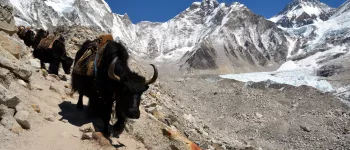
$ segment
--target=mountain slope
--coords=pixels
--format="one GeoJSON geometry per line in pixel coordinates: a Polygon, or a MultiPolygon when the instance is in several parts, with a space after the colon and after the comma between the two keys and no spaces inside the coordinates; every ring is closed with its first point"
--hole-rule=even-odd
{"type": "Polygon", "coordinates": [[[198,69],[202,70],[211,69],[215,69],[222,73],[225,72],[248,72],[254,70],[264,70],[265,67],[273,67],[279,63],[283,63],[286,59],[289,43],[282,30],[278,28],[274,23],[267,20],[263,17],[252,13],[248,8],[241,4],[237,3],[233,3],[231,6],[221,5],[214,12],[209,22],[215,26],[208,35],[204,38],[194,47],[193,51],[187,53],[181,60],[182,69],[198,69]]]}
{"type": "Polygon", "coordinates": [[[277,15],[269,19],[270,20],[274,22],[278,25],[286,28],[299,27],[317,22],[321,21],[325,21],[329,19],[330,16],[334,13],[335,9],[330,7],[327,5],[323,3],[318,0],[294,0],[290,3],[277,15]]]}

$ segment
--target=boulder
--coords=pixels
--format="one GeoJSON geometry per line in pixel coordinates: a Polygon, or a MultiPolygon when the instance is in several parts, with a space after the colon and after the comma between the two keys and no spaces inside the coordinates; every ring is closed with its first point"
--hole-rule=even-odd
{"type": "Polygon", "coordinates": [[[15,124],[12,126],[11,131],[14,133],[19,134],[23,132],[23,129],[16,121],[15,124]]]}
{"type": "Polygon", "coordinates": [[[16,113],[15,118],[18,123],[22,126],[22,128],[26,129],[30,129],[30,124],[28,120],[29,114],[29,112],[27,111],[20,111],[16,113]]]}
{"type": "Polygon", "coordinates": [[[83,134],[81,139],[84,140],[90,140],[94,137],[91,136],[93,136],[93,132],[87,132],[89,133],[85,133],[83,134]]]}
{"type": "Polygon", "coordinates": [[[89,124],[86,124],[80,127],[80,128],[78,129],[84,133],[91,132],[95,132],[95,129],[93,124],[91,123],[87,123],[89,124]]]}
{"type": "Polygon", "coordinates": [[[25,44],[24,46],[22,42],[21,44],[18,40],[11,37],[5,34],[0,34],[0,39],[2,42],[0,44],[1,47],[6,51],[17,59],[23,58],[24,57],[26,53],[26,49],[25,44]]]}
{"type": "Polygon", "coordinates": [[[29,59],[28,62],[28,64],[37,69],[40,69],[41,68],[40,61],[39,59],[29,59]]]}
{"type": "Polygon", "coordinates": [[[61,95],[62,96],[66,95],[65,94],[65,92],[63,88],[65,87],[61,87],[53,84],[51,85],[50,85],[49,89],[52,91],[57,93],[61,95]]]}
{"type": "Polygon", "coordinates": [[[4,116],[6,117],[2,117],[1,122],[0,121],[1,125],[3,125],[6,129],[11,130],[15,125],[16,127],[17,122],[16,121],[13,117],[14,116],[4,116]]]}
{"type": "Polygon", "coordinates": [[[100,146],[104,147],[105,146],[111,146],[111,145],[108,139],[107,140],[101,132],[93,132],[92,137],[92,138],[98,142],[100,146]]]}
{"type": "Polygon", "coordinates": [[[0,31],[2,31],[6,33],[11,35],[11,36],[17,32],[16,26],[15,25],[15,21],[13,15],[13,8],[11,6],[7,5],[3,5],[3,4],[4,3],[0,4],[0,31]]]}
{"type": "Polygon", "coordinates": [[[21,85],[25,87],[27,87],[27,83],[24,81],[20,79],[16,81],[21,85]]]}
{"type": "Polygon", "coordinates": [[[9,70],[17,76],[22,79],[26,81],[28,81],[32,74],[32,72],[28,66],[19,64],[18,62],[12,61],[2,56],[0,56],[0,67],[3,67],[9,70]]]}
{"type": "Polygon", "coordinates": [[[0,84],[0,104],[3,104],[10,108],[14,108],[20,103],[20,99],[14,94],[8,90],[0,84]]]}
{"type": "Polygon", "coordinates": [[[0,118],[4,117],[9,116],[13,117],[15,113],[15,110],[7,107],[8,106],[6,106],[2,104],[0,106],[0,118]]]}

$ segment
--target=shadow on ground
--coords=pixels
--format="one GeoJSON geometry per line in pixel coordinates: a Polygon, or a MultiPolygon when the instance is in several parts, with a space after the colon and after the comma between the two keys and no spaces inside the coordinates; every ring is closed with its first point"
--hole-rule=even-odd
{"type": "MultiPolygon", "coordinates": [[[[58,105],[61,110],[61,112],[59,112],[59,115],[62,116],[60,120],[60,121],[65,120],[69,121],[67,122],[75,126],[80,127],[85,124],[92,123],[93,123],[94,126],[97,132],[98,132],[102,131],[103,127],[103,123],[100,118],[95,117],[91,117],[86,114],[88,114],[87,111],[88,107],[85,105],[84,104],[83,110],[76,109],[76,104],[74,104],[68,101],[65,101],[58,105]]],[[[112,141],[111,137],[106,137],[110,142],[112,146],[113,146],[116,148],[124,147],[126,145],[120,144],[113,144],[112,141]]],[[[114,130],[109,130],[112,131],[114,130]]]]}

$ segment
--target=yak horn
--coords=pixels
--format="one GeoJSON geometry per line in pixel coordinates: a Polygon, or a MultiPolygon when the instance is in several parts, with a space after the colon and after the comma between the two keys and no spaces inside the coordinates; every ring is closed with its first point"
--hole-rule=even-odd
{"type": "Polygon", "coordinates": [[[116,62],[117,62],[118,58],[119,57],[115,57],[109,66],[108,71],[108,76],[112,79],[118,81],[120,81],[120,77],[116,75],[114,71],[116,62]]]}
{"type": "Polygon", "coordinates": [[[146,81],[146,84],[151,84],[155,82],[157,80],[158,76],[158,71],[156,67],[154,66],[156,65],[150,64],[153,68],[154,69],[154,73],[152,78],[151,79],[146,81]]]}

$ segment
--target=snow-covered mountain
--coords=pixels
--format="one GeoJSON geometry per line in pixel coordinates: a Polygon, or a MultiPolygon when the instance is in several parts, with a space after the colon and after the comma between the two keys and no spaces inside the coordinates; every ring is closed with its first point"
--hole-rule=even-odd
{"type": "Polygon", "coordinates": [[[88,26],[95,26],[99,27],[103,30],[110,33],[124,41],[131,51],[141,57],[146,57],[160,61],[177,61],[181,59],[182,68],[211,69],[225,68],[225,70],[236,70],[232,68],[267,67],[277,63],[285,62],[286,54],[289,44],[282,30],[277,28],[275,24],[251,12],[248,8],[241,4],[235,3],[228,5],[223,3],[219,3],[215,0],[204,0],[201,2],[195,2],[188,8],[172,19],[164,23],[142,22],[136,24],[132,24],[127,14],[123,15],[114,14],[104,0],[48,0],[44,1],[38,0],[0,0],[3,2],[9,3],[13,5],[15,10],[15,17],[17,24],[30,25],[52,29],[60,25],[71,25],[76,24],[88,26]],[[204,45],[210,46],[216,55],[201,55],[202,51],[208,50],[203,48],[204,45]]]}
{"type": "Polygon", "coordinates": [[[164,23],[154,22],[141,22],[137,24],[132,23],[127,14],[121,15],[112,13],[110,8],[104,0],[0,0],[1,3],[8,3],[14,7],[16,24],[31,25],[38,27],[43,27],[50,30],[60,25],[70,26],[76,24],[87,26],[96,26],[122,40],[134,54],[140,57],[166,62],[175,62],[183,69],[215,70],[221,72],[239,72],[262,71],[267,68],[276,69],[279,65],[288,60],[300,60],[320,52],[324,52],[336,47],[347,48],[349,13],[349,0],[336,10],[316,0],[294,0],[278,15],[270,20],[277,22],[276,24],[259,15],[254,14],[245,6],[239,3],[225,4],[219,3],[215,0],[204,0],[194,3],[178,15],[164,23]],[[294,28],[278,28],[277,25],[294,28]]]}
{"type": "Polygon", "coordinates": [[[325,21],[329,19],[330,16],[334,13],[335,9],[323,3],[318,0],[294,0],[286,6],[282,11],[275,16],[269,19],[270,20],[274,22],[278,25],[286,28],[299,27],[317,22],[321,21],[325,21]]]}
{"type": "MultiPolygon", "coordinates": [[[[202,20],[206,26],[205,31],[205,36],[195,45],[193,49],[185,54],[182,58],[180,64],[182,65],[181,68],[190,70],[195,69],[203,70],[207,69],[216,70],[220,72],[244,72],[264,70],[263,68],[269,67],[273,68],[277,64],[283,63],[286,59],[289,43],[283,31],[277,27],[274,23],[267,20],[263,17],[252,13],[245,5],[238,3],[233,3],[232,5],[218,4],[213,7],[204,17],[195,17],[202,19],[202,20]]],[[[192,5],[192,11],[197,12],[202,12],[205,5],[203,1],[197,8],[192,5]]]]}

